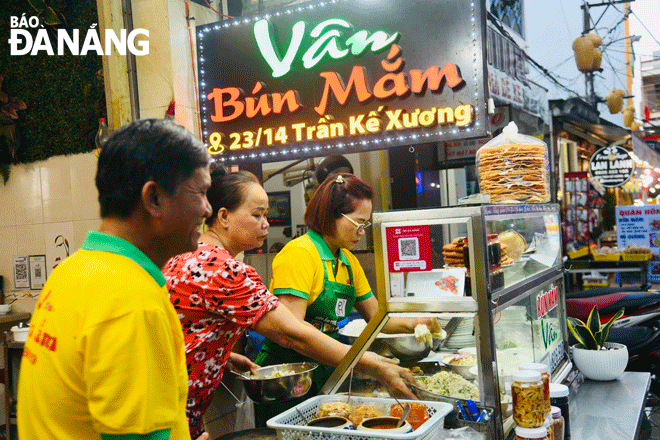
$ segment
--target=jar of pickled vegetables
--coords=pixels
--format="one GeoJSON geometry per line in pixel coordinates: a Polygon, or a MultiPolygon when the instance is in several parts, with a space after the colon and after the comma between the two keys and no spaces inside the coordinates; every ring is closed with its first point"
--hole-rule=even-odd
{"type": "Polygon", "coordinates": [[[540,372],[528,370],[519,370],[512,373],[512,381],[511,388],[512,392],[513,414],[514,420],[519,427],[528,428],[537,428],[542,427],[546,419],[544,396],[544,386],[540,372]]]}
{"type": "Polygon", "coordinates": [[[552,420],[552,416],[548,414],[545,421],[543,426],[547,431],[547,435],[549,440],[553,440],[554,438],[552,420]]]}
{"type": "Polygon", "coordinates": [[[544,386],[544,393],[545,409],[547,414],[551,414],[550,391],[550,383],[551,379],[549,371],[549,367],[545,364],[541,363],[524,363],[519,366],[519,370],[528,370],[537,371],[541,373],[542,379],[544,386]]]}
{"type": "Polygon", "coordinates": [[[564,440],[564,417],[562,416],[561,409],[552,405],[551,409],[553,421],[553,436],[554,436],[552,440],[564,440]]]}
{"type": "Polygon", "coordinates": [[[519,426],[515,428],[515,440],[549,440],[546,429],[542,427],[538,428],[524,428],[519,426]]]}

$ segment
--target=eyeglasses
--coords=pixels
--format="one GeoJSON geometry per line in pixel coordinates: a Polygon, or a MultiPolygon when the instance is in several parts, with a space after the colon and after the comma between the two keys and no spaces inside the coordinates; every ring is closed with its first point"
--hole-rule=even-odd
{"type": "Polygon", "coordinates": [[[372,224],[368,221],[364,223],[359,223],[353,219],[342,213],[341,215],[347,219],[357,228],[357,232],[359,233],[359,232],[363,231],[370,226],[372,224]]]}

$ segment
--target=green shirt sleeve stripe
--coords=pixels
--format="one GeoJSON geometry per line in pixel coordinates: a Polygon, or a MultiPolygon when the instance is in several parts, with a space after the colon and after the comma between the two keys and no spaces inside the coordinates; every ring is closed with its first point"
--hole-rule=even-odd
{"type": "Polygon", "coordinates": [[[122,434],[118,435],[108,434],[101,434],[102,440],[169,440],[170,436],[170,429],[165,429],[163,430],[156,431],[146,434],[122,434]]]}
{"type": "Polygon", "coordinates": [[[367,299],[373,296],[373,292],[371,291],[370,291],[366,294],[356,298],[356,301],[362,301],[367,299]]]}
{"type": "Polygon", "coordinates": [[[279,289],[275,289],[273,293],[278,296],[280,295],[287,294],[302,298],[306,300],[309,298],[309,294],[295,289],[289,288],[277,288],[279,289]]]}

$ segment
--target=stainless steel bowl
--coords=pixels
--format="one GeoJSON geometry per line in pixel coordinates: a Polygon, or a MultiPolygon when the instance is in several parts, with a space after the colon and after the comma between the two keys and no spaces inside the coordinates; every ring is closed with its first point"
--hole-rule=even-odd
{"type": "MultiPolygon", "coordinates": [[[[429,354],[431,347],[424,342],[419,342],[414,334],[395,334],[379,333],[368,349],[381,355],[387,357],[395,357],[404,363],[416,362],[424,358],[429,354]]],[[[345,327],[339,330],[339,334],[347,338],[349,343],[353,344],[363,331],[367,324],[363,319],[357,319],[352,321],[345,327]]]]}
{"type": "MultiPolygon", "coordinates": [[[[386,357],[395,357],[402,362],[415,362],[427,357],[431,350],[430,346],[424,342],[418,342],[414,334],[388,334],[380,333],[368,349],[369,350],[386,357]]],[[[358,338],[352,337],[348,337],[349,343],[352,344],[358,338]]]]}
{"type": "Polygon", "coordinates": [[[414,362],[426,358],[432,349],[426,342],[419,342],[414,334],[401,334],[396,337],[384,338],[379,340],[388,347],[393,356],[404,362],[414,362]]]}
{"type": "MultiPolygon", "coordinates": [[[[477,364],[465,365],[461,365],[449,363],[456,355],[449,355],[449,356],[445,356],[442,360],[446,368],[460,375],[464,378],[468,380],[474,380],[475,376],[469,370],[477,364]]],[[[476,356],[473,357],[476,359],[476,356]]]]}
{"type": "Polygon", "coordinates": [[[242,381],[247,394],[255,403],[274,402],[280,402],[306,395],[310,390],[312,383],[312,376],[313,370],[317,368],[317,364],[306,362],[301,363],[281,364],[259,368],[256,375],[245,375],[240,373],[232,372],[236,377],[242,381]],[[279,377],[272,377],[278,373],[286,374],[279,377]],[[292,371],[294,374],[287,374],[292,371]]]}
{"type": "MultiPolygon", "coordinates": [[[[411,383],[409,383],[413,393],[421,400],[438,401],[450,403],[456,407],[456,400],[462,400],[450,397],[452,396],[447,396],[434,393],[427,390],[411,383]]],[[[420,379],[425,376],[416,376],[416,379],[420,379]]]]}

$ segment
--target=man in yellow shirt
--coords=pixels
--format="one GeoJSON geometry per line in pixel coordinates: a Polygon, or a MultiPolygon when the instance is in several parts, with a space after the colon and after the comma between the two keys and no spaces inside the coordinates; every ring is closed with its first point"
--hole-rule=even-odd
{"type": "Polygon", "coordinates": [[[164,120],[141,120],[118,129],[100,151],[96,178],[102,219],[100,232],[91,232],[80,249],[57,267],[46,283],[34,312],[19,377],[17,418],[19,438],[24,439],[93,440],[190,440],[185,412],[188,385],[182,331],[176,313],[168,298],[161,269],[171,256],[196,249],[202,221],[212,213],[205,194],[210,185],[209,157],[202,143],[182,127],[164,120]]]}

